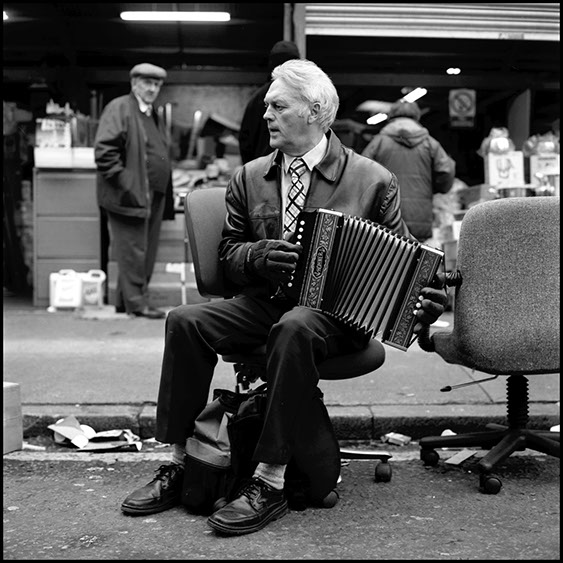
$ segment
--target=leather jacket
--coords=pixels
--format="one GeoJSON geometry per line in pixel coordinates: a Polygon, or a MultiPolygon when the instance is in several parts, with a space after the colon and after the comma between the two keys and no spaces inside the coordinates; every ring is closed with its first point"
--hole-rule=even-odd
{"type": "MultiPolygon", "coordinates": [[[[276,149],[272,154],[250,161],[235,172],[227,187],[226,198],[227,214],[223,229],[223,237],[219,247],[219,259],[223,266],[226,280],[237,293],[265,297],[272,295],[275,289],[266,279],[249,275],[245,268],[245,263],[247,252],[252,243],[261,239],[280,239],[282,231],[281,166],[283,154],[276,149]]],[[[412,238],[401,216],[397,178],[384,167],[344,146],[333,132],[329,130],[327,152],[319,164],[312,171],[311,182],[304,206],[304,210],[329,209],[368,219],[385,226],[397,233],[412,238]]]]}

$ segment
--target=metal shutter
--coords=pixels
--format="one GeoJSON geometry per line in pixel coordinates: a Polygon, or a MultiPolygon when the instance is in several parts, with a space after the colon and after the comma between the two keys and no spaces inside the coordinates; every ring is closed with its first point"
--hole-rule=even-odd
{"type": "Polygon", "coordinates": [[[496,39],[550,41],[559,41],[559,3],[434,3],[430,4],[412,3],[365,3],[361,4],[341,3],[316,3],[303,5],[305,9],[305,35],[412,37],[455,38],[496,39]]]}

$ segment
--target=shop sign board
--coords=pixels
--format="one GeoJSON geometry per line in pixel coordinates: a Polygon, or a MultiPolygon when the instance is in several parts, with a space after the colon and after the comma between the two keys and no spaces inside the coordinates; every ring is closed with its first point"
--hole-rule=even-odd
{"type": "Polygon", "coordinates": [[[522,151],[511,151],[502,154],[488,153],[484,159],[485,168],[484,172],[485,178],[485,183],[497,187],[519,187],[525,185],[524,176],[524,160],[522,151]]]}

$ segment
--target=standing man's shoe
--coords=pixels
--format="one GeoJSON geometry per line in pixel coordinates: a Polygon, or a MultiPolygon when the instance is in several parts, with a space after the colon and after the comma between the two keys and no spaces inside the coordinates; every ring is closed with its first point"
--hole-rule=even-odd
{"type": "Polygon", "coordinates": [[[132,312],[131,315],[137,317],[145,317],[151,319],[162,319],[166,317],[166,313],[158,308],[150,307],[146,307],[141,310],[132,312]]]}
{"type": "Polygon", "coordinates": [[[208,519],[208,524],[219,533],[230,535],[237,535],[255,532],[266,526],[269,522],[282,517],[288,512],[288,505],[283,491],[274,489],[259,479],[253,477],[241,490],[238,497],[213,514],[208,519]]]}
{"type": "Polygon", "coordinates": [[[179,504],[181,499],[181,495],[184,473],[184,468],[180,465],[174,464],[160,466],[154,479],[146,485],[130,494],[122,503],[121,508],[124,513],[130,515],[147,515],[164,511],[169,509],[179,504]]]}

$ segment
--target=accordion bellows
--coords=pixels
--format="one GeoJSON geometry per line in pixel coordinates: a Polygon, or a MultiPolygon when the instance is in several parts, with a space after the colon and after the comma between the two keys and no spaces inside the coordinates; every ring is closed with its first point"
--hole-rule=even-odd
{"type": "Polygon", "coordinates": [[[293,298],[301,305],[320,310],[340,320],[347,325],[373,338],[379,337],[384,344],[406,351],[415,339],[412,332],[417,319],[414,314],[421,289],[429,285],[439,267],[444,255],[442,251],[396,234],[387,228],[368,220],[325,209],[300,212],[297,224],[296,238],[303,250],[292,280],[283,286],[284,294],[293,298]]]}

